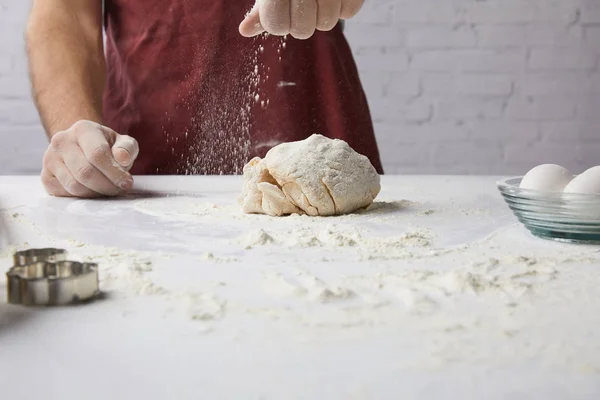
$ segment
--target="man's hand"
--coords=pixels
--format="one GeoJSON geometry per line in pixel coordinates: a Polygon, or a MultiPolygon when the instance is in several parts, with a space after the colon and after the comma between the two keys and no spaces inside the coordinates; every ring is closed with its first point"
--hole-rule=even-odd
{"type": "Polygon", "coordinates": [[[357,14],[365,0],[256,0],[255,6],[240,25],[239,29],[241,34],[246,37],[253,37],[265,32],[274,35],[282,36],[289,34],[298,39],[308,39],[314,34],[315,30],[326,31],[333,29],[340,19],[348,19],[357,14]]]}
{"type": "Polygon", "coordinates": [[[44,156],[41,178],[46,190],[50,195],[66,197],[83,197],[88,198],[104,196],[115,196],[131,188],[133,184],[133,178],[129,172],[138,154],[139,150],[137,141],[130,136],[120,135],[105,126],[89,121],[79,121],[67,130],[53,134],[49,147],[44,156]]]}

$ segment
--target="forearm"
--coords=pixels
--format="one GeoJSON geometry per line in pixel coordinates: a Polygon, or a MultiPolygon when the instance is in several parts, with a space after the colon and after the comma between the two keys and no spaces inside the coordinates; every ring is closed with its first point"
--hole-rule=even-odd
{"type": "Polygon", "coordinates": [[[101,5],[89,6],[90,0],[82,1],[88,6],[80,6],[73,2],[57,0],[39,0],[34,2],[26,33],[33,97],[45,130],[49,138],[57,132],[65,130],[78,120],[89,120],[102,124],[102,99],[106,76],[102,39],[102,26],[101,5]]]}

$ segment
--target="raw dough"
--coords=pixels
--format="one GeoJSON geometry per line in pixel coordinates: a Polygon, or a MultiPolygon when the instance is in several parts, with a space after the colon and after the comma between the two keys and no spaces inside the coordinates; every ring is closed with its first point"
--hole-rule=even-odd
{"type": "Polygon", "coordinates": [[[260,213],[276,216],[295,214],[307,214],[313,216],[326,216],[347,214],[369,206],[380,192],[380,178],[368,158],[355,152],[346,142],[336,139],[331,139],[315,134],[305,140],[281,144],[271,149],[263,160],[257,157],[251,160],[244,168],[244,186],[239,201],[245,213],[260,213]]]}

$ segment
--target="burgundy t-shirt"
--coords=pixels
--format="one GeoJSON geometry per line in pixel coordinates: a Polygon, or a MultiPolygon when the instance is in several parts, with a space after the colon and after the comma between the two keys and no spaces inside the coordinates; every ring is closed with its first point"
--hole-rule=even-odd
{"type": "Polygon", "coordinates": [[[264,35],[252,39],[244,38],[238,33],[238,26],[255,0],[107,0],[105,4],[106,50],[108,77],[104,101],[104,112],[107,125],[122,134],[128,134],[139,140],[140,154],[132,170],[136,174],[238,174],[250,157],[263,156],[271,148],[279,143],[304,139],[314,133],[345,140],[358,152],[367,156],[381,174],[382,169],[368,106],[351,52],[340,25],[330,32],[318,32],[310,39],[305,41],[264,35]]]}

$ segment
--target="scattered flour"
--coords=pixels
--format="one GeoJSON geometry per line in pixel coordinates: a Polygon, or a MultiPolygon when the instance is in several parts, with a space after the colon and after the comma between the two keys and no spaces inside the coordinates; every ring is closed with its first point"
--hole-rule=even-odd
{"type": "MultiPolygon", "coordinates": [[[[201,201],[193,197],[177,197],[139,200],[134,203],[133,208],[139,212],[163,219],[188,221],[196,219],[200,221],[263,221],[272,218],[264,215],[243,213],[239,206],[231,204],[217,204],[201,201]]],[[[335,221],[342,222],[359,220],[371,220],[377,222],[387,222],[392,223],[404,218],[404,212],[410,211],[420,204],[404,200],[399,201],[376,201],[365,210],[359,210],[354,213],[332,217],[335,221]]],[[[316,221],[322,221],[324,217],[313,217],[303,214],[291,214],[283,219],[309,223],[316,221]]]]}
{"type": "MultiPolygon", "coordinates": [[[[114,291],[125,294],[142,295],[164,295],[168,294],[168,290],[153,283],[147,274],[153,271],[152,261],[149,254],[145,254],[138,252],[121,250],[116,248],[103,248],[93,247],[81,255],[82,261],[93,262],[99,264],[99,272],[100,286],[102,291],[114,291]]],[[[70,258],[77,259],[78,255],[72,252],[70,258]]],[[[156,258],[161,255],[154,255],[151,257],[156,258]]]]}
{"type": "Polygon", "coordinates": [[[226,302],[213,295],[200,293],[187,293],[176,296],[176,298],[180,304],[186,308],[190,319],[200,321],[211,321],[218,320],[224,317],[226,309],[226,302]]]}
{"type": "Polygon", "coordinates": [[[73,239],[68,239],[68,242],[71,247],[81,248],[87,246],[87,242],[86,244],[85,242],[73,239]]]}
{"type": "MultiPolygon", "coordinates": [[[[273,231],[266,232],[263,228],[253,231],[238,238],[236,242],[248,250],[262,246],[277,245],[289,248],[316,248],[321,247],[334,249],[338,248],[352,250],[360,254],[360,258],[365,260],[410,258],[414,256],[410,249],[415,248],[426,248],[431,246],[435,238],[431,231],[423,229],[412,230],[396,237],[384,237],[368,236],[358,228],[348,225],[337,225],[331,224],[323,227],[311,225],[300,225],[291,230],[273,231]]],[[[444,250],[430,253],[430,255],[440,255],[444,250]]]]}
{"type": "Polygon", "coordinates": [[[267,292],[285,297],[304,298],[312,302],[321,303],[328,303],[355,298],[357,293],[347,287],[329,284],[310,273],[303,271],[297,274],[293,280],[278,273],[270,273],[265,276],[265,288],[267,292]]]}
{"type": "Polygon", "coordinates": [[[401,301],[408,312],[414,314],[431,314],[440,310],[440,304],[427,294],[414,288],[405,288],[399,288],[396,294],[401,301]]]}
{"type": "Polygon", "coordinates": [[[356,295],[352,290],[347,287],[329,284],[311,274],[305,273],[301,273],[298,278],[302,282],[307,290],[307,296],[310,300],[322,303],[326,303],[354,298],[356,295]]]}
{"type": "MultiPolygon", "coordinates": [[[[110,292],[118,297],[143,296],[160,296],[178,308],[187,308],[189,317],[195,320],[207,320],[218,319],[224,315],[225,311],[224,304],[213,295],[201,293],[186,293],[170,290],[155,283],[151,276],[154,269],[153,262],[161,259],[168,260],[176,257],[176,255],[160,252],[145,252],[125,250],[116,248],[90,245],[80,241],[69,239],[68,244],[69,258],[76,261],[93,262],[99,264],[99,272],[100,288],[102,292],[110,292]]],[[[7,246],[0,251],[0,267],[6,270],[12,266],[12,256],[17,250],[31,247],[26,242],[18,246],[7,246]]],[[[232,262],[237,260],[231,257],[221,257],[208,253],[198,259],[210,262],[232,262]]]]}
{"type": "Polygon", "coordinates": [[[216,255],[211,252],[209,252],[204,254],[202,258],[207,261],[209,261],[217,263],[225,263],[238,262],[239,260],[235,257],[222,256],[216,255]]]}
{"type": "Polygon", "coordinates": [[[273,293],[285,297],[299,297],[304,296],[308,293],[308,289],[298,282],[295,282],[279,273],[268,273],[265,277],[265,291],[273,293]]]}
{"type": "Polygon", "coordinates": [[[271,235],[262,229],[258,229],[260,230],[250,232],[250,233],[245,235],[237,241],[242,244],[245,249],[251,249],[258,246],[263,246],[276,243],[271,235]]]}
{"type": "Polygon", "coordinates": [[[428,209],[417,213],[417,215],[422,216],[427,216],[432,214],[436,212],[434,211],[436,210],[428,209]]]}
{"type": "MultiPolygon", "coordinates": [[[[549,365],[566,365],[595,373],[599,372],[598,346],[585,339],[585,321],[595,322],[594,317],[600,314],[600,270],[589,266],[600,265],[600,253],[594,248],[562,246],[551,242],[535,242],[530,249],[519,242],[520,231],[513,226],[481,240],[454,247],[437,248],[435,231],[403,224],[404,215],[418,213],[419,204],[407,202],[378,202],[359,214],[325,219],[291,215],[278,225],[266,224],[252,231],[256,221],[266,221],[269,217],[244,215],[236,207],[184,200],[181,207],[169,207],[173,214],[166,215],[164,201],[154,208],[158,216],[174,219],[196,217],[198,222],[208,219],[242,221],[248,233],[233,241],[233,247],[254,250],[238,257],[241,262],[256,256],[260,262],[248,269],[235,258],[220,256],[217,251],[197,256],[198,262],[215,264],[216,269],[234,268],[230,279],[222,276],[214,279],[223,282],[223,292],[217,286],[204,293],[166,289],[152,280],[159,260],[178,256],[156,252],[138,252],[93,246],[74,240],[67,242],[73,252],[100,265],[102,289],[125,295],[149,295],[163,298],[209,332],[213,324],[239,312],[270,320],[283,320],[323,332],[330,329],[337,336],[345,330],[358,330],[359,334],[372,327],[390,327],[399,335],[424,336],[430,343],[427,354],[407,367],[447,368],[448,364],[465,360],[498,364],[540,355],[549,365]],[[255,305],[236,300],[232,292],[240,279],[235,273],[235,268],[244,273],[259,275],[258,284],[244,276],[243,283],[249,291],[286,300],[255,305]],[[391,220],[408,231],[398,236],[375,236],[364,221],[371,223],[386,223],[391,220]],[[258,251],[261,247],[289,251],[290,257],[286,260],[258,251]],[[552,330],[558,315],[568,329],[552,330]],[[486,337],[485,343],[472,341],[474,337],[486,337]],[[326,256],[312,248],[331,250],[326,256]],[[337,254],[344,254],[349,261],[340,262],[337,254]]],[[[1,265],[6,265],[14,248],[5,248],[0,255],[1,265]]],[[[150,203],[135,205],[148,212],[150,203]]],[[[485,215],[474,210],[467,215],[485,215]]],[[[448,211],[436,209],[436,214],[448,211]]]]}
{"type": "Polygon", "coordinates": [[[330,288],[324,287],[316,289],[309,297],[313,300],[324,303],[332,302],[333,301],[347,299],[355,297],[355,293],[347,288],[339,287],[334,287],[330,288]]]}
{"type": "Polygon", "coordinates": [[[358,212],[361,214],[387,214],[392,213],[397,211],[409,209],[419,205],[419,203],[407,200],[391,200],[389,201],[377,201],[372,204],[365,210],[358,212]]]}
{"type": "Polygon", "coordinates": [[[197,216],[206,216],[225,211],[227,210],[224,206],[220,206],[212,203],[206,202],[198,202],[194,207],[191,214],[197,216]]]}

